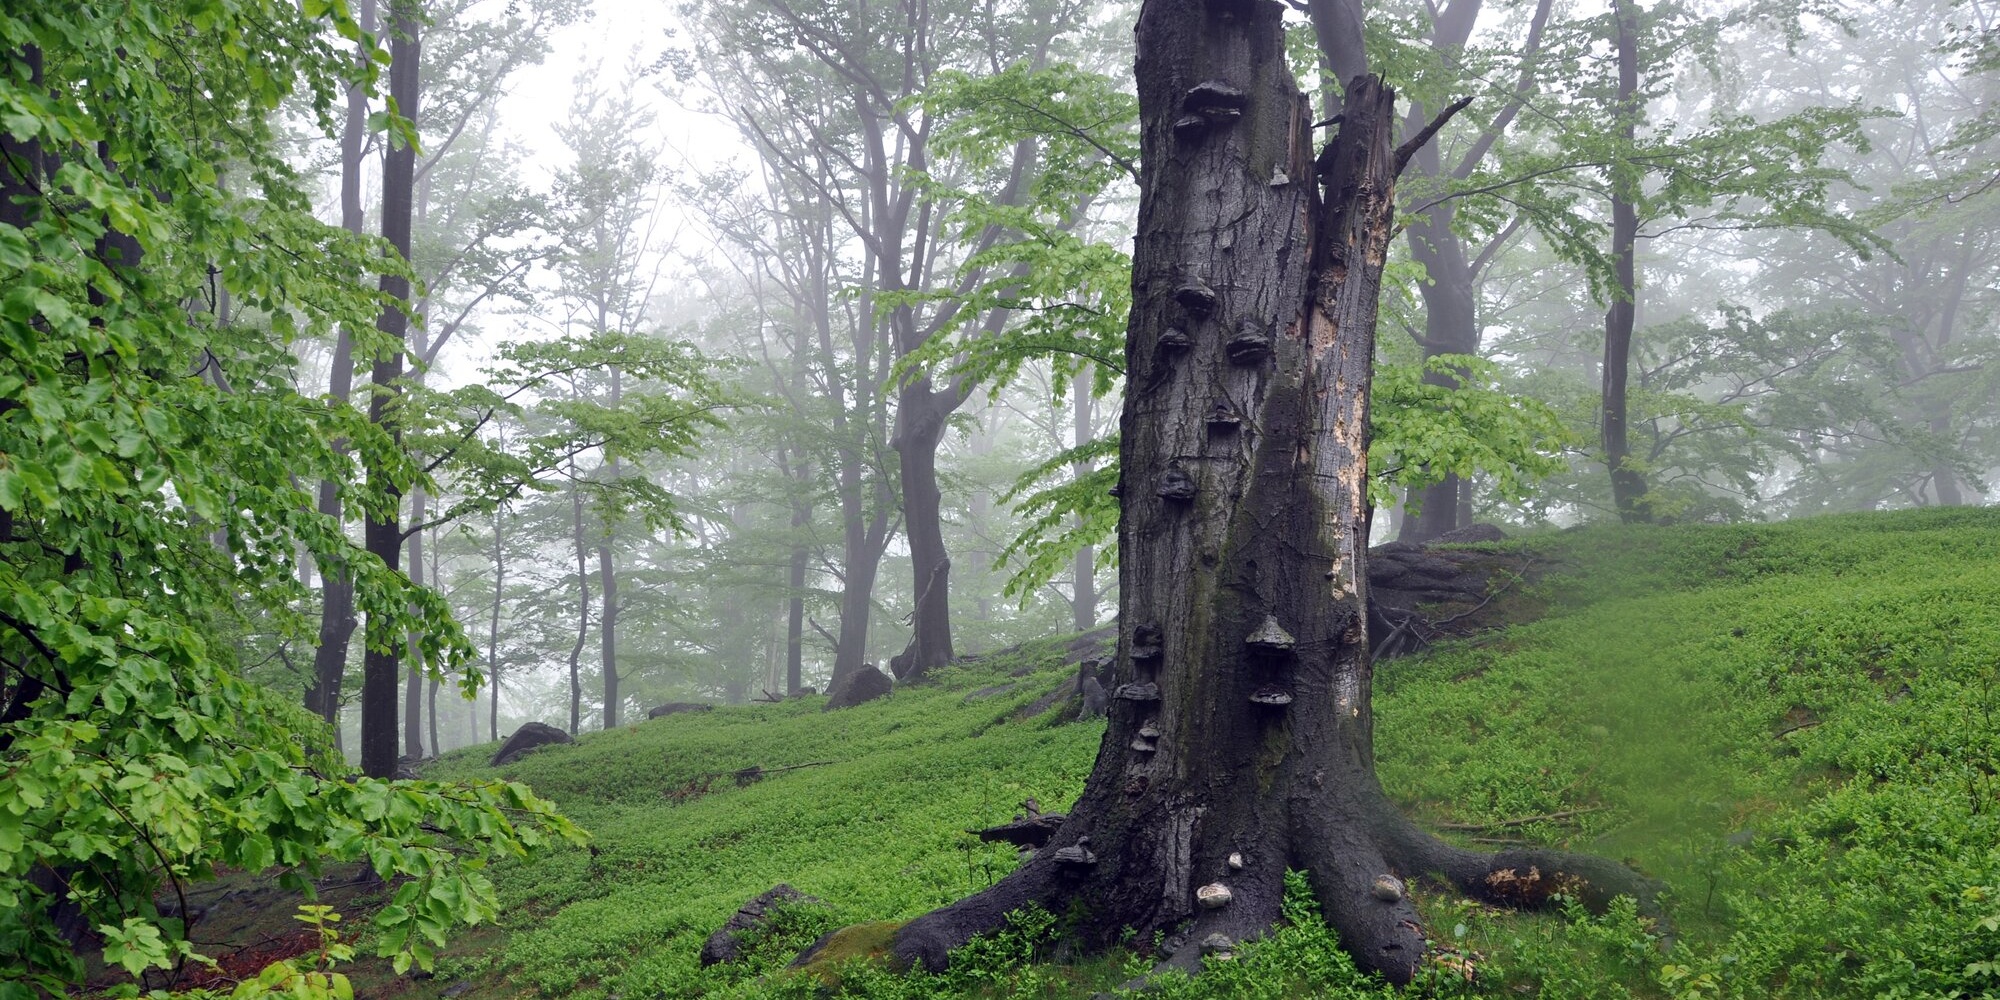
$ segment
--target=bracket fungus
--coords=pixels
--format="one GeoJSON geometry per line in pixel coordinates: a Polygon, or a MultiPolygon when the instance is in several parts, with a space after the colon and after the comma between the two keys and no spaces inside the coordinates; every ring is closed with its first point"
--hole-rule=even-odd
{"type": "Polygon", "coordinates": [[[1198,319],[1205,318],[1213,314],[1218,304],[1218,297],[1212,288],[1198,278],[1189,278],[1177,287],[1173,294],[1175,301],[1192,316],[1198,319]]]}
{"type": "Polygon", "coordinates": [[[1073,845],[1061,848],[1052,853],[1051,858],[1060,864],[1078,866],[1088,866],[1097,864],[1097,857],[1089,848],[1090,839],[1088,835],[1084,835],[1073,845]]]}
{"type": "Polygon", "coordinates": [[[1160,701],[1160,694],[1157,684],[1150,682],[1135,682],[1122,685],[1114,691],[1113,697],[1118,699],[1139,702],[1160,701]]]}
{"type": "Polygon", "coordinates": [[[1233,892],[1225,885],[1219,882],[1205,885],[1198,888],[1195,893],[1197,901],[1204,909],[1219,909],[1229,904],[1233,899],[1233,892]]]}
{"type": "Polygon", "coordinates": [[[1398,878],[1391,874],[1383,874],[1376,877],[1370,888],[1370,892],[1375,898],[1384,902],[1395,902],[1401,900],[1406,894],[1404,883],[1398,878]]]}
{"type": "Polygon", "coordinates": [[[1181,327],[1169,327],[1161,335],[1157,342],[1157,348],[1164,350],[1184,350],[1192,346],[1192,339],[1181,327]]]}
{"type": "Polygon", "coordinates": [[[1267,615],[1261,625],[1244,639],[1244,643],[1254,651],[1267,654],[1278,654],[1292,651],[1296,644],[1295,638],[1282,627],[1275,615],[1267,615]]]}
{"type": "Polygon", "coordinates": [[[1283,688],[1273,685],[1268,685],[1259,688],[1248,697],[1249,702],[1256,704],[1273,707],[1282,707],[1291,704],[1294,699],[1293,693],[1283,688]]]}
{"type": "Polygon", "coordinates": [[[1246,365],[1258,363],[1270,354],[1272,349],[1271,339],[1261,323],[1253,320],[1245,320],[1239,327],[1239,333],[1227,343],[1225,349],[1231,364],[1246,365]]]}
{"type": "Polygon", "coordinates": [[[1185,95],[1183,104],[1184,110],[1212,118],[1231,118],[1240,117],[1242,110],[1248,103],[1248,96],[1243,90],[1224,80],[1212,79],[1195,85],[1185,95]]]}
{"type": "Polygon", "coordinates": [[[1198,489],[1192,477],[1182,469],[1175,467],[1169,469],[1163,474],[1157,491],[1159,496],[1170,501],[1185,502],[1193,500],[1198,489]]]}
{"type": "Polygon", "coordinates": [[[1225,400],[1216,400],[1207,412],[1205,419],[1210,431],[1221,432],[1233,430],[1239,426],[1242,418],[1225,400]]]}

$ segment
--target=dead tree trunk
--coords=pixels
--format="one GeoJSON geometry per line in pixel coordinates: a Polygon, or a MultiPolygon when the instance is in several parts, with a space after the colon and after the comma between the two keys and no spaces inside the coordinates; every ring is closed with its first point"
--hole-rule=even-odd
{"type": "MultiPolygon", "coordinates": [[[[1121,449],[1120,638],[1109,728],[1084,792],[1051,844],[991,889],[906,923],[892,945],[897,960],[941,969],[950,950],[1028,903],[1082,916],[1076,931],[1090,947],[1164,931],[1190,943],[1257,936],[1279,918],[1285,870],[1306,869],[1325,912],[1360,965],[1400,984],[1415,976],[1426,938],[1401,880],[1436,874],[1483,900],[1534,905],[1561,891],[1600,901],[1612,892],[1644,892],[1644,883],[1616,864],[1542,850],[1492,856],[1453,848],[1412,827],[1388,800],[1375,778],[1365,606],[1367,409],[1380,279],[1393,226],[1393,179],[1419,138],[1393,151],[1394,94],[1369,75],[1350,80],[1340,129],[1316,168],[1307,102],[1286,68],[1281,5],[1253,0],[1147,0],[1137,30],[1143,162],[1121,449]]],[[[1182,947],[1169,962],[1193,967],[1203,948],[1182,947]]]]}

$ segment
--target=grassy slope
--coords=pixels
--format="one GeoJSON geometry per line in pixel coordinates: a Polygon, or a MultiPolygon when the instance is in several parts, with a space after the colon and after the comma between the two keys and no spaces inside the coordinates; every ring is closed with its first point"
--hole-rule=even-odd
{"type": "MultiPolygon", "coordinates": [[[[1562,819],[1461,830],[1457,836],[1556,842],[1631,859],[1668,882],[1680,941],[1664,956],[1637,919],[1486,914],[1435,893],[1424,901],[1433,935],[1477,956],[1481,980],[1468,985],[1441,968],[1433,988],[1448,995],[1639,996],[1977,996],[1999,984],[2000,932],[1979,922],[2000,913],[2000,781],[2000,511],[1959,510],[1826,518],[1773,526],[1578,530],[1530,543],[1551,571],[1544,583],[1507,592],[1497,603],[1545,617],[1422,657],[1385,664],[1378,677],[1378,751],[1384,784],[1426,823],[1472,825],[1582,810],[1562,819]]],[[[597,855],[574,851],[493,872],[508,905],[504,938],[489,934],[445,962],[436,987],[469,975],[483,996],[806,996],[818,985],[762,973],[825,925],[906,918],[985,885],[1014,864],[1010,850],[978,845],[960,830],[1006,820],[1025,796],[1060,809],[1079,791],[1103,727],[1009,720],[1014,710],[1062,680],[1063,646],[1054,642],[950,672],[942,682],[847,712],[820,714],[817,699],[670,717],[542,752],[501,770],[552,797],[596,836],[597,855]],[[781,880],[829,901],[830,913],[802,917],[745,969],[697,970],[700,940],[742,901],[781,880]],[[836,763],[775,774],[741,789],[725,775],[705,794],[674,801],[704,774],[818,761],[836,763]],[[1045,667],[999,696],[966,697],[1028,665],[1045,667]]],[[[1344,967],[1323,931],[1306,925],[1169,995],[1373,994],[1344,967]]],[[[848,993],[1071,996],[1119,979],[1132,963],[1003,972],[1025,942],[1010,941],[948,982],[850,976],[848,993]]],[[[477,753],[443,761],[438,777],[489,775],[477,753]]]]}

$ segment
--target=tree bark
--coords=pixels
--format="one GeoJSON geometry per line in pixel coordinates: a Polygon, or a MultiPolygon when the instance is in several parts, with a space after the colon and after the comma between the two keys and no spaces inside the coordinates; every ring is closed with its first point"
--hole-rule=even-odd
{"type": "Polygon", "coordinates": [[[1286,869],[1306,869],[1324,911],[1359,965],[1402,984],[1414,977],[1426,946],[1422,925],[1399,879],[1438,874],[1480,899],[1538,905],[1559,891],[1592,897],[1645,887],[1617,865],[1545,851],[1492,857],[1449,847],[1410,826],[1387,799],[1374,774],[1366,608],[1368,398],[1380,280],[1394,223],[1393,181],[1410,149],[1392,150],[1395,95],[1371,75],[1348,81],[1341,127],[1315,172],[1307,103],[1286,68],[1281,4],[1238,0],[1147,0],[1139,19],[1137,75],[1142,127],[1141,197],[1121,439],[1120,635],[1109,727],[1085,790],[1051,844],[991,889],[909,922],[891,947],[897,960],[942,969],[952,947],[1003,924],[1007,913],[1030,903],[1077,916],[1075,932],[1088,947],[1165,932],[1187,943],[1168,962],[1192,968],[1211,934],[1237,941],[1260,934],[1279,918],[1286,869]],[[1226,886],[1230,901],[1216,909],[1197,905],[1197,891],[1226,886]],[[1207,422],[1218,401],[1242,416],[1239,424],[1207,422]],[[1161,343],[1170,326],[1193,339],[1188,349],[1161,343]]]}
{"type": "MultiPolygon", "coordinates": [[[[387,622],[370,616],[363,672],[361,754],[362,771],[370,777],[392,778],[397,770],[397,685],[405,636],[394,634],[387,622]]],[[[420,79],[419,0],[397,0],[392,6],[390,93],[402,114],[415,122],[419,113],[420,79]]],[[[416,149],[406,144],[391,148],[384,159],[382,236],[406,262],[410,260],[416,149]]],[[[390,403],[403,374],[402,346],[408,330],[408,315],[393,305],[384,309],[376,325],[397,348],[376,355],[370,376],[374,388],[369,407],[370,421],[388,427],[392,440],[400,447],[401,431],[390,403]]],[[[394,482],[383,481],[380,469],[369,469],[369,476],[391,501],[385,518],[364,518],[364,545],[392,571],[400,567],[402,543],[399,514],[401,490],[394,482]]],[[[384,274],[379,281],[383,292],[405,303],[410,302],[410,280],[400,275],[384,274]]]]}
{"type": "Polygon", "coordinates": [[[947,417],[957,407],[956,393],[934,391],[928,378],[911,379],[899,392],[898,433],[892,443],[899,456],[898,471],[903,506],[904,530],[910,553],[914,585],[911,644],[891,662],[898,680],[919,678],[954,659],[949,604],[950,561],[942,530],[941,493],[935,464],[947,417]]]}
{"type": "MultiPolygon", "coordinates": [[[[305,706],[338,730],[338,716],[350,641],[356,626],[352,581],[343,565],[320,566],[322,581],[322,610],[312,678],[305,695],[305,706]]],[[[361,172],[366,131],[367,103],[364,89],[358,83],[348,87],[341,139],[340,203],[343,229],[358,236],[365,230],[361,172]]],[[[344,326],[337,332],[329,379],[329,396],[342,405],[351,399],[354,369],[352,332],[344,326]]],[[[343,506],[336,481],[322,481],[318,487],[317,511],[339,523],[343,520],[343,506]]],[[[363,32],[376,31],[376,0],[362,0],[356,15],[363,32]]]]}
{"type": "MultiPolygon", "coordinates": [[[[1610,475],[1614,505],[1621,519],[1629,523],[1650,521],[1645,499],[1648,484],[1643,472],[1630,464],[1627,385],[1636,312],[1637,179],[1627,164],[1612,168],[1612,253],[1614,260],[1614,299],[1606,312],[1601,419],[1602,446],[1610,475]]],[[[1638,75],[1637,16],[1632,0],[1614,0],[1618,70],[1618,134],[1624,149],[1630,150],[1636,141],[1638,75]]]]}

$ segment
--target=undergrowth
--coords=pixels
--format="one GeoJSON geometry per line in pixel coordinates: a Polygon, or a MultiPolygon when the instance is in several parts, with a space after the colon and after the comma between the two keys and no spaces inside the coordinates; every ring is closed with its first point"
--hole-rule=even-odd
{"type": "MultiPolygon", "coordinates": [[[[1823,518],[1775,525],[1581,530],[1528,540],[1549,575],[1528,596],[1547,616],[1379,667],[1376,741],[1383,784],[1422,822],[1478,846],[1544,842],[1628,859],[1665,882],[1673,926],[1656,926],[1625,907],[1608,912],[1497,913],[1434,890],[1419,897],[1438,956],[1419,988],[1443,997],[1980,997],[2000,994],[2000,511],[1952,510],[1823,518]]],[[[823,715],[819,698],[666,717],[535,753],[500,772],[530,784],[594,834],[594,847],[493,869],[508,934],[497,946],[447,953],[432,991],[468,978],[476,996],[793,998],[1080,997],[1115,988],[1148,968],[1140,949],[1095,956],[1068,955],[1058,914],[1019,914],[1012,930],[972,944],[945,976],[897,975],[865,961],[800,973],[784,967],[807,943],[835,926],[906,919],[989,885],[1016,865],[1012,851],[962,832],[1007,820],[1027,797],[1061,810],[1078,794],[1102,735],[1102,723],[1059,724],[1061,712],[1020,719],[1018,710],[1067,677],[1064,643],[1057,639],[970,664],[872,705],[823,715]],[[738,904],[782,881],[826,902],[792,907],[746,945],[746,961],[701,970],[696,951],[738,904]],[[755,765],[765,773],[739,785],[734,773],[755,765]]],[[[1285,925],[1196,977],[1157,980],[1149,997],[1381,997],[1387,989],[1356,974],[1302,891],[1291,893],[1285,925]]],[[[484,748],[440,762],[439,777],[486,776],[484,748]]]]}

